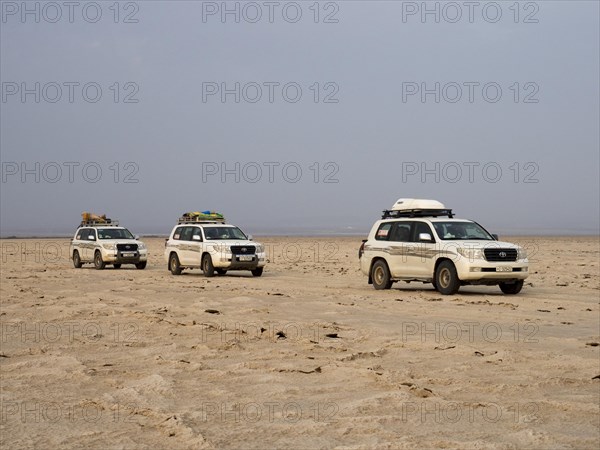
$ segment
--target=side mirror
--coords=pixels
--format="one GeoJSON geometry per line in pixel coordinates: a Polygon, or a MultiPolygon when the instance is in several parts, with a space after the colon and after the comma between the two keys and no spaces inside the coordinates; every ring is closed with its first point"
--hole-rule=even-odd
{"type": "Polygon", "coordinates": [[[88,240],[93,241],[97,240],[96,239],[94,235],[88,235],[88,240]]]}
{"type": "Polygon", "coordinates": [[[139,240],[140,238],[140,236],[136,234],[135,236],[134,234],[134,238],[135,240],[139,240]]]}
{"type": "Polygon", "coordinates": [[[251,241],[253,240],[253,235],[248,235],[248,240],[251,241]]]}
{"type": "Polygon", "coordinates": [[[425,241],[430,242],[433,240],[431,234],[427,233],[419,233],[419,237],[418,235],[419,241],[425,241]]]}
{"type": "Polygon", "coordinates": [[[192,240],[197,241],[201,241],[201,236],[199,235],[193,235],[192,238],[192,240]]]}
{"type": "Polygon", "coordinates": [[[492,234],[492,237],[497,241],[499,241],[499,236],[496,234],[492,234]]]}

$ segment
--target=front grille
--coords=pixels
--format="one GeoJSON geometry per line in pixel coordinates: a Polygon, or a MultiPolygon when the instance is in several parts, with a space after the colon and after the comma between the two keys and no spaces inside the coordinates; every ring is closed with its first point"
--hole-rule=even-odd
{"type": "Polygon", "coordinates": [[[256,247],[254,246],[231,246],[231,253],[237,255],[254,255],[256,252],[256,247]]]}
{"type": "Polygon", "coordinates": [[[128,252],[133,251],[137,251],[138,249],[138,245],[136,244],[117,244],[117,250],[120,251],[124,251],[128,252]]]}
{"type": "Polygon", "coordinates": [[[515,249],[490,248],[484,249],[485,259],[490,262],[513,262],[517,260],[517,250],[515,249]]]}

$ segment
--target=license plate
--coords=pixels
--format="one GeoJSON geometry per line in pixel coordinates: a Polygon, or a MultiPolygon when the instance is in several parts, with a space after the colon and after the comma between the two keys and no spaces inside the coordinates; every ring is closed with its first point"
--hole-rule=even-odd
{"type": "Polygon", "coordinates": [[[239,261],[253,261],[253,256],[251,255],[241,255],[237,258],[239,258],[239,261]]]}
{"type": "Polygon", "coordinates": [[[496,271],[499,272],[512,272],[512,267],[506,266],[499,266],[501,267],[496,267],[496,271]]]}
{"type": "Polygon", "coordinates": [[[134,257],[137,255],[134,253],[123,253],[122,255],[127,258],[128,257],[134,257]]]}

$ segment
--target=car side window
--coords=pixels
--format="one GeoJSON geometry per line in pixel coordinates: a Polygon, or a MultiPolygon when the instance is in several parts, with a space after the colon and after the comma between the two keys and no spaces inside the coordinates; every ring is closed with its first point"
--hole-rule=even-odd
{"type": "MultiPolygon", "coordinates": [[[[94,239],[92,240],[96,240],[97,239],[95,229],[92,228],[87,231],[89,231],[88,236],[92,236],[94,239]]],[[[88,238],[89,240],[89,237],[88,238]]]]}
{"type": "Polygon", "coordinates": [[[390,231],[390,235],[389,240],[399,242],[409,242],[410,238],[411,222],[396,222],[390,231]]]}
{"type": "Polygon", "coordinates": [[[193,227],[184,227],[181,231],[181,236],[180,238],[181,240],[190,241],[192,240],[192,237],[193,227]]]}
{"type": "Polygon", "coordinates": [[[182,239],[181,234],[183,230],[186,227],[177,227],[174,232],[173,235],[173,239],[176,240],[180,240],[182,239]]]}
{"type": "Polygon", "coordinates": [[[415,224],[413,232],[413,237],[412,241],[415,242],[434,242],[433,235],[433,234],[430,227],[427,223],[423,222],[415,222],[415,224]],[[433,238],[429,241],[420,241],[418,236],[422,233],[427,233],[433,238]]]}
{"type": "Polygon", "coordinates": [[[383,241],[388,240],[389,236],[389,232],[391,228],[393,223],[391,222],[385,222],[387,223],[382,223],[376,233],[375,238],[377,240],[383,241]]]}
{"type": "Polygon", "coordinates": [[[194,240],[193,236],[199,236],[200,238],[200,243],[203,239],[202,238],[202,233],[201,228],[197,227],[193,227],[193,230],[191,239],[194,240]]]}
{"type": "Polygon", "coordinates": [[[85,229],[80,229],[77,233],[77,234],[75,238],[77,240],[83,240],[87,235],[87,230],[85,229]]]}

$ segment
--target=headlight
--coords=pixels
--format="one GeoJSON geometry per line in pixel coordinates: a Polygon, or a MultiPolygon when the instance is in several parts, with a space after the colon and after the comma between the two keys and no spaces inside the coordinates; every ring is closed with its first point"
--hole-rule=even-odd
{"type": "Polygon", "coordinates": [[[141,250],[146,249],[146,247],[144,243],[140,241],[138,241],[138,249],[141,250]]]}
{"type": "Polygon", "coordinates": [[[256,244],[256,252],[259,253],[263,253],[264,251],[264,246],[261,244],[256,244]]]}
{"type": "Polygon", "coordinates": [[[469,260],[484,259],[484,255],[482,249],[472,248],[457,248],[458,253],[469,260]]]}
{"type": "Polygon", "coordinates": [[[116,244],[114,243],[104,243],[103,242],[102,247],[108,250],[114,250],[116,248],[116,244]]]}
{"type": "Polygon", "coordinates": [[[526,259],[528,257],[527,252],[525,249],[519,247],[517,250],[517,259],[522,260],[522,259],[526,259]]]}

